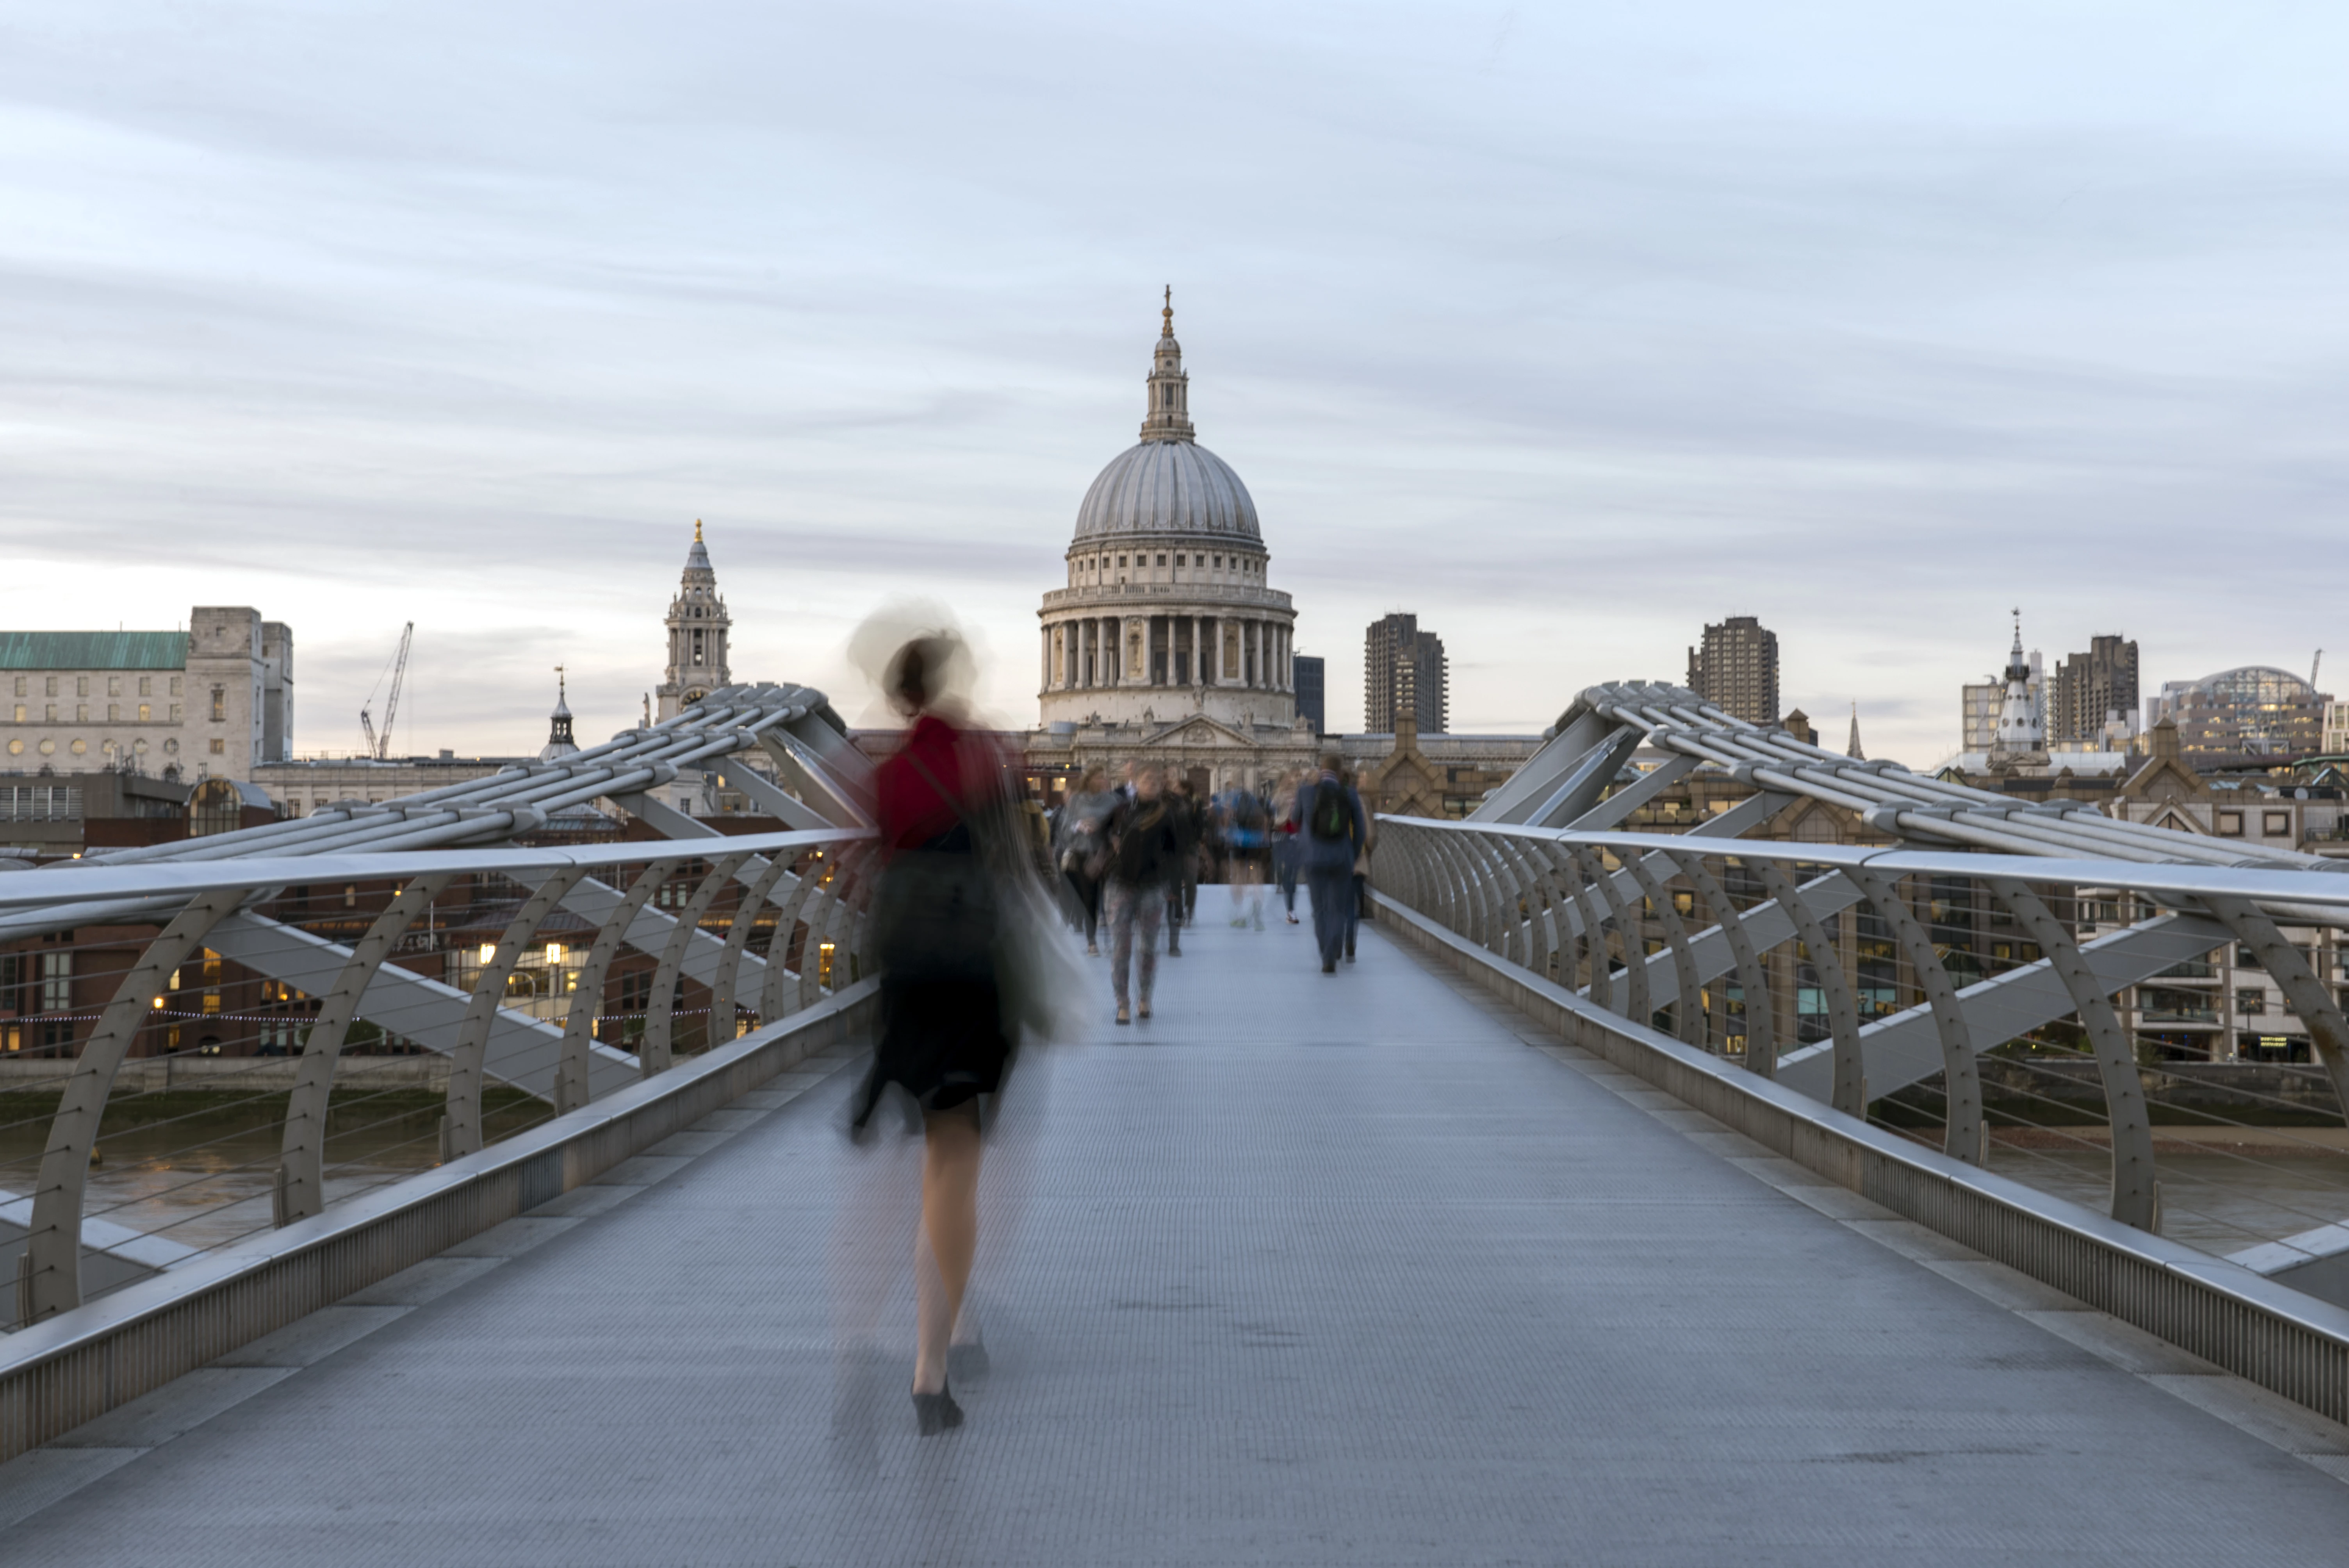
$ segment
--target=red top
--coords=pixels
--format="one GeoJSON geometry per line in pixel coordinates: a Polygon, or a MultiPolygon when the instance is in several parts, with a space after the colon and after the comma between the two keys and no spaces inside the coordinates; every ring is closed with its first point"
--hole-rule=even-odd
{"type": "Polygon", "coordinates": [[[987,785],[988,746],[984,737],[965,734],[934,714],[923,714],[915,723],[899,751],[878,765],[875,770],[877,824],[885,848],[893,851],[918,847],[950,830],[961,818],[960,805],[987,785]],[[965,776],[967,762],[974,778],[965,776]]]}

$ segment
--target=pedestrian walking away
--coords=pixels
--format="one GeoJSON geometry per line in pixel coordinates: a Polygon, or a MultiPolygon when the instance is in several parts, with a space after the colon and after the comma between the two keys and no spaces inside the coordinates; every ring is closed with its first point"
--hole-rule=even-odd
{"type": "Polygon", "coordinates": [[[1220,810],[1226,849],[1227,873],[1232,893],[1234,926],[1263,930],[1263,907],[1271,836],[1270,817],[1263,800],[1251,789],[1236,787],[1224,795],[1220,810]]]}
{"type": "Polygon", "coordinates": [[[1165,889],[1169,956],[1181,956],[1180,932],[1191,919],[1190,900],[1195,896],[1197,854],[1202,832],[1197,807],[1185,781],[1172,789],[1162,787],[1161,798],[1169,810],[1178,845],[1174,873],[1167,879],[1165,889]]]}
{"type": "Polygon", "coordinates": [[[1060,841],[1055,844],[1056,861],[1074,898],[1089,955],[1099,954],[1097,933],[1102,908],[1102,880],[1107,858],[1106,826],[1123,797],[1109,788],[1105,772],[1098,767],[1087,769],[1075,792],[1061,809],[1060,841]]]}
{"type": "Polygon", "coordinates": [[[1347,942],[1350,906],[1354,897],[1354,866],[1370,835],[1359,794],[1340,778],[1341,758],[1334,753],[1323,756],[1319,777],[1300,790],[1299,802],[1305,873],[1316,940],[1323,974],[1335,974],[1347,942]]]}
{"type": "Polygon", "coordinates": [[[985,841],[1006,809],[1004,763],[983,734],[966,732],[931,708],[956,649],[947,638],[932,636],[911,641],[893,660],[886,677],[888,695],[912,723],[902,748],[874,769],[876,817],[885,859],[872,915],[881,974],[881,1033],[850,1124],[864,1134],[885,1093],[901,1090],[917,1109],[924,1138],[920,1242],[929,1255],[917,1263],[917,1351],[911,1391],[920,1433],[930,1436],[962,1424],[963,1413],[947,1385],[948,1348],[971,1274],[978,1240],[978,1185],[982,1149],[979,1098],[1001,1091],[1013,1050],[1004,1028],[995,956],[1003,906],[985,841]]]}
{"type": "Polygon", "coordinates": [[[1184,846],[1175,807],[1164,796],[1159,769],[1147,765],[1136,772],[1133,798],[1119,808],[1107,828],[1110,847],[1106,903],[1112,944],[1112,976],[1117,1024],[1125,1026],[1135,1015],[1129,997],[1138,1001],[1138,1016],[1151,1017],[1158,929],[1167,909],[1169,884],[1179,884],[1179,859],[1184,846]],[[1138,984],[1130,995],[1129,970],[1138,984]]]}
{"type": "Polygon", "coordinates": [[[1297,800],[1306,775],[1299,769],[1283,778],[1274,808],[1273,853],[1276,875],[1287,923],[1299,923],[1295,911],[1302,849],[1298,841],[1300,826],[1297,813],[1297,800]]]}
{"type": "MultiPolygon", "coordinates": [[[[1367,831],[1358,848],[1351,880],[1351,893],[1346,907],[1347,918],[1342,956],[1347,964],[1355,962],[1358,927],[1361,922],[1371,917],[1368,890],[1371,857],[1374,851],[1377,834],[1375,822],[1365,809],[1363,815],[1367,831]]],[[[1350,770],[1341,775],[1342,781],[1359,796],[1355,775],[1350,770]]]]}

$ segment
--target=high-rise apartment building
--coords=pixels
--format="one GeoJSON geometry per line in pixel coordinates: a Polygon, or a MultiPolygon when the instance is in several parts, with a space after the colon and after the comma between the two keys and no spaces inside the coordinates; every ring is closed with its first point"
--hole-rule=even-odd
{"type": "Polygon", "coordinates": [[[1398,713],[1412,712],[1421,734],[1441,734],[1448,731],[1448,663],[1440,636],[1418,628],[1414,614],[1392,613],[1371,624],[1366,631],[1365,729],[1371,733],[1394,733],[1398,713]]]}
{"type": "Polygon", "coordinates": [[[1326,682],[1325,661],[1321,656],[1298,654],[1291,656],[1291,671],[1297,711],[1299,717],[1309,722],[1315,735],[1329,733],[1326,718],[1326,682]]]}
{"type": "Polygon", "coordinates": [[[2108,721],[2118,717],[2133,728],[2139,704],[2139,667],[2137,645],[2116,635],[2093,635],[2088,652],[2073,654],[2059,663],[2054,674],[2046,705],[2045,726],[2048,747],[2090,748],[2102,745],[2108,721]]]}
{"type": "Polygon", "coordinates": [[[1690,647],[1687,686],[1707,701],[1739,718],[1759,725],[1776,724],[1779,715],[1779,675],[1777,638],[1753,616],[1732,616],[1723,623],[1704,626],[1701,645],[1690,647]]]}

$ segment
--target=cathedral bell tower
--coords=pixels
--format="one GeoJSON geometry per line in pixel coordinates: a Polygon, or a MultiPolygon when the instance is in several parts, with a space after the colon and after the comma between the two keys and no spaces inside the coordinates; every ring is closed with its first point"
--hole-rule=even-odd
{"type": "Polygon", "coordinates": [[[698,520],[678,594],[667,614],[667,661],[663,680],[657,691],[659,720],[667,720],[706,697],[710,691],[732,684],[728,658],[730,619],[723,600],[716,590],[715,576],[702,537],[702,523],[698,520]]]}

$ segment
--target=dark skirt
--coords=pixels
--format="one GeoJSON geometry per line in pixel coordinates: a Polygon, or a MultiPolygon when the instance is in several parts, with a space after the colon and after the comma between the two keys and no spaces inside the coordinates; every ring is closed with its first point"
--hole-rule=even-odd
{"type": "Polygon", "coordinates": [[[882,1028],[873,1064],[859,1101],[854,1125],[862,1128],[889,1085],[900,1087],[926,1111],[950,1109],[1000,1089],[1011,1058],[1012,1047],[1001,1029],[999,993],[992,982],[937,981],[895,983],[884,978],[881,993],[882,1028]]]}

